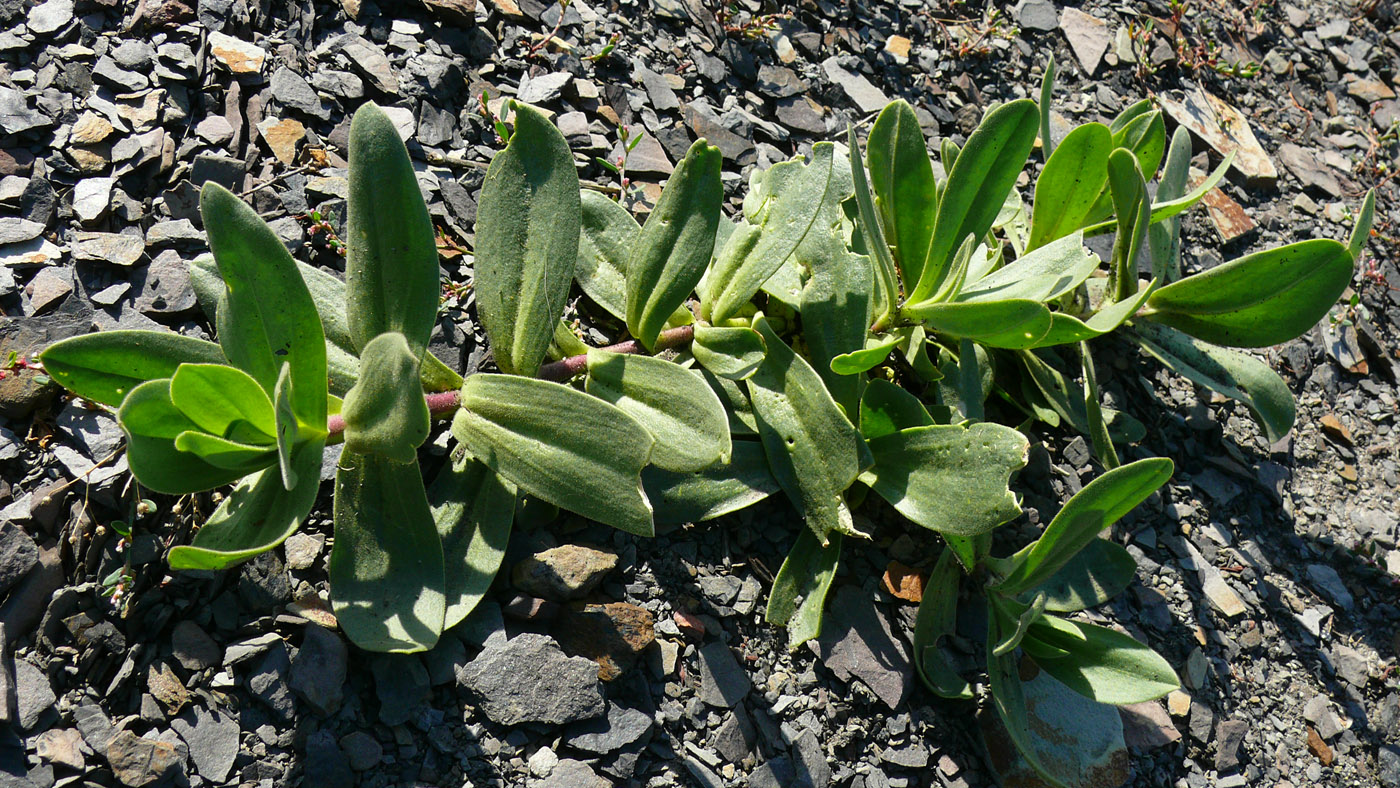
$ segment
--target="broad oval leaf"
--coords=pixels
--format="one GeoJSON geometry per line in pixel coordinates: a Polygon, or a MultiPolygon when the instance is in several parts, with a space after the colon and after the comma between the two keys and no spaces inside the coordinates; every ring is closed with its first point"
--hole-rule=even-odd
{"type": "Polygon", "coordinates": [[[799,534],[775,578],[764,618],[772,625],[788,628],[788,651],[794,651],[804,643],[820,636],[822,611],[838,566],[843,536],[834,532],[825,544],[809,530],[802,530],[799,534]]]}
{"type": "Polygon", "coordinates": [[[1032,214],[1031,231],[1027,248],[1033,250],[1073,232],[1082,226],[1107,183],[1107,165],[1112,146],[1112,132],[1101,123],[1090,123],[1076,127],[1054,148],[1036,182],[1032,214]]]}
{"type": "Polygon", "coordinates": [[[499,368],[510,375],[534,376],[548,348],[552,327],[563,313],[578,254],[581,214],[578,179],[571,152],[561,133],[538,110],[516,103],[515,128],[507,147],[493,158],[479,196],[476,230],[475,290],[478,311],[499,368]]]}
{"type": "Polygon", "coordinates": [[[627,307],[626,321],[629,331],[649,350],[653,348],[656,338],[675,310],[684,303],[698,283],[711,258],[723,197],[720,175],[722,159],[719,149],[701,139],[694,143],[671,177],[633,245],[626,267],[627,307]]]}
{"type": "Polygon", "coordinates": [[[1026,299],[1012,299],[997,301],[973,302],[920,303],[907,306],[906,310],[933,330],[956,337],[966,338],[987,346],[1014,349],[1032,347],[1051,330],[1052,320],[1050,311],[1040,302],[1026,299]]]}
{"type": "Polygon", "coordinates": [[[1033,146],[1039,126],[1039,114],[1034,102],[1027,98],[1005,103],[988,113],[957,155],[944,186],[929,252],[909,300],[917,302],[925,300],[938,289],[954,254],[968,236],[979,239],[986,235],[1021,171],[1033,146]]]}
{"type": "Polygon", "coordinates": [[[197,364],[187,363],[179,366],[171,377],[170,392],[173,404],[205,433],[246,443],[274,443],[276,434],[275,416],[272,402],[256,380],[241,370],[222,364],[197,364]]]}
{"type": "Polygon", "coordinates": [[[227,364],[223,351],[214,343],[165,331],[119,330],[99,332],[70,338],[51,345],[39,355],[46,373],[62,386],[80,397],[115,408],[120,406],[126,395],[138,385],[148,381],[172,377],[181,364],[227,364]]]}
{"type": "Polygon", "coordinates": [[[917,612],[913,638],[914,663],[919,676],[926,686],[941,697],[953,699],[972,699],[973,693],[970,684],[958,674],[957,669],[942,653],[939,642],[943,637],[955,634],[958,603],[959,582],[961,573],[952,550],[944,550],[929,576],[917,612]]]}
{"type": "Polygon", "coordinates": [[[328,565],[332,606],[341,629],[354,644],[369,651],[407,653],[432,649],[442,632],[446,608],[443,548],[425,492],[417,460],[403,464],[381,456],[360,454],[347,450],[342,453],[336,475],[333,513],[335,537],[328,565]]]}
{"type": "Polygon", "coordinates": [[[1021,514],[1017,496],[1008,489],[1010,475],[1026,465],[1029,447],[1027,439],[1015,429],[991,423],[977,423],[969,425],[938,425],[908,428],[868,441],[876,465],[863,479],[870,479],[874,490],[906,517],[925,528],[965,536],[985,533],[1021,514]]]}
{"type": "Polygon", "coordinates": [[[346,313],[350,333],[356,348],[362,350],[375,338],[387,332],[401,333],[415,357],[423,356],[437,315],[440,276],[435,233],[406,147],[388,116],[373,103],[365,103],[355,112],[349,132],[349,165],[346,232],[346,313]]]}
{"type": "Polygon", "coordinates": [[[1347,247],[1331,239],[1312,239],[1248,255],[1158,289],[1148,298],[1146,318],[1175,328],[1210,343],[1234,347],[1263,347],[1283,343],[1304,334],[1328,313],[1352,279],[1354,261],[1347,247]]]}
{"type": "Polygon", "coordinates": [[[704,324],[695,326],[691,351],[697,361],[708,371],[720,377],[732,380],[742,380],[751,376],[761,363],[766,352],[766,345],[758,333],[747,327],[717,327],[704,324]]]}
{"type": "Polygon", "coordinates": [[[453,420],[452,433],[477,459],[527,493],[584,516],[639,535],[650,536],[654,531],[651,507],[641,489],[640,472],[647,462],[655,440],[635,418],[613,405],[562,384],[508,375],[479,374],[468,377],[462,388],[461,406],[453,420]]]}
{"type": "Polygon", "coordinates": [[[1013,556],[1013,568],[995,588],[1009,595],[1019,594],[1046,581],[1103,531],[1137,506],[1169,479],[1174,467],[1171,459],[1150,458],[1130,463],[1104,473],[1073,496],[1056,515],[1039,539],[1013,556]]]}
{"type": "Polygon", "coordinates": [[[810,274],[800,292],[803,334],[812,363],[834,399],[850,415],[858,406],[864,379],[835,372],[831,364],[839,355],[860,350],[865,342],[873,316],[875,298],[872,265],[868,257],[852,253],[847,247],[842,226],[843,216],[839,206],[831,205],[824,208],[811,232],[798,250],[794,261],[810,274]]]}
{"type": "Polygon", "coordinates": [[[581,209],[581,231],[574,275],[584,293],[597,304],[615,317],[625,322],[627,314],[627,261],[641,228],[631,213],[617,202],[596,191],[586,189],[580,193],[581,209]]]}
{"type": "Polygon", "coordinates": [[[514,486],[471,457],[465,456],[447,462],[428,491],[435,523],[442,544],[445,572],[445,610],[443,630],[451,629],[466,618],[486,595],[502,564],[511,533],[517,495],[514,486]]]}
{"type": "Polygon", "coordinates": [[[882,379],[869,381],[862,398],[860,408],[860,431],[868,441],[895,433],[903,429],[934,425],[934,420],[920,400],[901,386],[882,379]]]}
{"type": "Polygon", "coordinates": [[[1053,612],[1073,612],[1097,606],[1110,600],[1130,586],[1136,572],[1136,559],[1122,546],[1103,538],[1096,538],[1043,583],[1023,593],[1021,601],[1029,601],[1028,597],[1039,592],[1046,593],[1046,610],[1053,612]]]}
{"type": "Polygon", "coordinates": [[[656,441],[651,448],[650,462],[663,469],[678,472],[701,470],[717,462],[728,462],[731,450],[727,416],[719,399],[712,389],[693,373],[677,364],[658,358],[593,349],[588,351],[586,389],[588,393],[616,406],[636,419],[656,441]]]}
{"type": "Polygon", "coordinates": [[[762,316],[755,319],[754,328],[764,337],[768,350],[762,365],[746,382],[762,439],[774,477],[803,516],[819,542],[824,544],[832,532],[858,533],[842,495],[861,471],[871,463],[870,453],[860,435],[830,395],[815,370],[780,339],[762,316]]]}
{"type": "Polygon", "coordinates": [[[1162,656],[1130,636],[1108,628],[1046,615],[1031,625],[1031,632],[1040,641],[1069,652],[1066,657],[1036,661],[1040,668],[1076,692],[1096,702],[1114,705],[1124,705],[1154,700],[1178,689],[1180,682],[1171,666],[1162,656]]]}
{"type": "MultiPolygon", "coordinates": [[[[141,484],[154,491],[177,495],[202,491],[233,482],[246,475],[248,471],[219,468],[191,453],[177,449],[174,444],[175,438],[183,432],[198,431],[198,426],[181,413],[171,400],[169,379],[159,379],[137,385],[126,397],[117,413],[118,422],[127,436],[127,458],[132,473],[141,484]]],[[[276,462],[273,454],[268,463],[276,462]]]]}
{"type": "Polygon", "coordinates": [[[221,345],[229,361],[254,377],[271,397],[283,363],[288,364],[296,398],[292,405],[298,420],[309,428],[325,431],[327,409],[327,370],[325,336],[317,310],[303,278],[283,243],[251,207],[211,180],[201,189],[201,211],[212,251],[226,287],[217,318],[221,345]]]}
{"type": "Polygon", "coordinates": [[[403,335],[396,332],[388,332],[375,337],[365,345],[361,359],[363,374],[345,397],[342,409],[346,450],[358,453],[382,455],[400,463],[411,462],[416,456],[416,449],[427,439],[430,428],[430,414],[421,388],[418,357],[403,335]]]}
{"type": "Polygon", "coordinates": [[[937,207],[937,188],[927,146],[914,111],[902,98],[887,105],[878,115],[868,135],[866,159],[870,172],[870,180],[886,235],[904,281],[912,284],[919,276],[931,242],[937,207]]]}
{"type": "Polygon", "coordinates": [[[294,451],[293,461],[300,481],[290,492],[284,486],[281,474],[275,469],[269,468],[240,481],[195,535],[190,545],[177,546],[171,549],[168,560],[173,569],[223,569],[274,548],[295,532],[314,504],[318,493],[324,440],[318,438],[299,445],[294,451]]]}
{"type": "Polygon", "coordinates": [[[173,445],[177,450],[190,453],[218,468],[242,472],[246,474],[256,472],[268,465],[269,461],[275,458],[275,449],[266,445],[255,445],[236,442],[203,432],[195,431],[186,431],[176,435],[173,445]]]}
{"type": "Polygon", "coordinates": [[[1044,302],[1057,298],[1082,284],[1099,267],[1100,259],[1084,247],[1082,234],[1076,230],[1063,237],[1050,241],[1013,262],[964,287],[957,296],[957,302],[986,302],[1022,299],[1044,302]]]}
{"type": "Polygon", "coordinates": [[[678,524],[705,521],[740,510],[760,501],[779,490],[779,486],[771,474],[763,447],[760,443],[750,440],[734,441],[730,463],[687,473],[677,473],[650,466],[642,471],[642,481],[647,496],[654,504],[656,521],[665,524],[678,524]]]}
{"type": "Polygon", "coordinates": [[[1296,419],[1296,405],[1288,386],[1277,373],[1262,361],[1248,354],[1208,344],[1168,327],[1140,321],[1127,336],[1173,371],[1192,381],[1238,401],[1245,405],[1263,429],[1270,443],[1277,442],[1287,435],[1296,419]]]}

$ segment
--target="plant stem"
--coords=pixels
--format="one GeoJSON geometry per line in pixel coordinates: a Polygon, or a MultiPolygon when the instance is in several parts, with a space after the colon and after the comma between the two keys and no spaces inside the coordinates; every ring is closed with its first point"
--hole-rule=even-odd
{"type": "MultiPolygon", "coordinates": [[[[541,366],[537,374],[539,379],[557,382],[564,382],[583,372],[587,365],[587,354],[580,354],[541,366]]],[[[436,417],[450,415],[460,407],[460,391],[448,391],[425,394],[425,400],[431,414],[436,417]]],[[[654,351],[660,351],[686,344],[694,338],[694,326],[683,326],[661,332],[655,344],[654,351]]],[[[340,443],[346,425],[342,415],[336,414],[329,417],[327,423],[328,443],[340,443]]],[[[629,354],[646,354],[646,349],[638,340],[630,340],[602,348],[611,352],[629,354]]]]}

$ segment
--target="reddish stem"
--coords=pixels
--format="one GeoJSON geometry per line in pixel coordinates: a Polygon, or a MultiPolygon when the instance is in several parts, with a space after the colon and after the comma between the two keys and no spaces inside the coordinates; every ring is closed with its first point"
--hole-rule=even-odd
{"type": "MultiPolygon", "coordinates": [[[[586,370],[587,354],[580,354],[541,366],[537,374],[538,379],[560,382],[566,381],[586,370]]],[[[424,395],[431,415],[438,416],[450,414],[460,406],[460,391],[448,391],[424,395]]],[[[661,332],[655,344],[654,351],[666,350],[685,344],[693,339],[694,326],[683,326],[661,332]]],[[[612,352],[628,354],[644,354],[646,349],[638,340],[630,340],[602,348],[612,352]]],[[[345,421],[341,414],[328,417],[327,430],[332,442],[336,442],[345,429],[345,421]]]]}

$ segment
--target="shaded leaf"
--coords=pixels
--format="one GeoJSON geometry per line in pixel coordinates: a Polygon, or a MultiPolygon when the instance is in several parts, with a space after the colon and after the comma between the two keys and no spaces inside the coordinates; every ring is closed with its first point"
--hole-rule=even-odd
{"type": "Polygon", "coordinates": [[[1118,705],[1138,703],[1159,698],[1178,688],[1180,683],[1170,664],[1152,649],[1127,635],[1108,628],[1047,615],[1033,623],[1030,629],[1040,641],[1069,652],[1065,658],[1038,660],[1041,669],[1081,695],[1097,702],[1118,705]]]}
{"type": "Polygon", "coordinates": [[[503,562],[513,523],[516,499],[515,487],[469,456],[445,464],[428,492],[435,525],[442,544],[445,573],[445,609],[443,629],[450,629],[465,619],[486,595],[503,562]]]}
{"type": "Polygon", "coordinates": [[[1112,149],[1112,135],[1109,128],[1097,122],[1077,126],[1054,148],[1036,182],[1030,235],[1027,248],[1033,250],[1075,231],[1082,226],[1106,185],[1108,157],[1112,149]]]}
{"type": "MultiPolygon", "coordinates": [[[[1152,224],[1148,231],[1154,278],[1164,283],[1169,283],[1180,279],[1180,231],[1181,219],[1177,216],[1152,224]]],[[[1191,133],[1182,125],[1174,132],[1154,199],[1163,203],[1180,198],[1186,193],[1192,150],[1191,133]]]]}
{"type": "Polygon", "coordinates": [[[421,389],[418,358],[404,336],[395,332],[388,332],[375,337],[365,345],[361,358],[364,374],[346,396],[342,408],[345,425],[344,435],[346,450],[362,454],[382,455],[400,463],[411,462],[416,456],[416,449],[427,439],[430,428],[430,414],[421,389]]]}
{"type": "Polygon", "coordinates": [[[843,539],[841,533],[833,533],[825,546],[818,537],[808,530],[802,530],[798,535],[774,581],[766,611],[767,623],[788,628],[788,649],[793,651],[806,642],[820,636],[822,611],[838,564],[843,539]]]}
{"type": "Polygon", "coordinates": [[[942,653],[939,644],[940,639],[956,634],[959,581],[961,572],[951,550],[944,550],[930,574],[917,613],[913,637],[914,663],[919,676],[926,686],[941,697],[957,699],[970,699],[974,696],[970,684],[958,674],[957,669],[942,653]]]}
{"type": "Polygon", "coordinates": [[[1020,299],[1047,302],[1069,292],[1084,282],[1099,267],[1100,259],[1084,247],[1081,233],[1074,231],[1034,250],[1017,260],[978,280],[968,283],[957,296],[958,302],[990,302],[1020,299]]]}
{"type": "Polygon", "coordinates": [[[686,473],[671,472],[651,465],[642,471],[642,481],[647,496],[655,509],[657,523],[676,524],[705,521],[746,508],[780,490],[770,471],[763,446],[752,440],[734,441],[731,460],[726,464],[686,473]]]}
{"type": "Polygon", "coordinates": [[[732,380],[742,380],[752,375],[762,361],[766,348],[761,336],[749,327],[718,327],[702,324],[695,327],[691,350],[697,361],[713,374],[732,380]]]}
{"type": "Polygon", "coordinates": [[[574,275],[584,293],[596,303],[619,320],[626,321],[626,273],[628,256],[642,228],[627,210],[617,202],[597,191],[583,190],[580,194],[582,217],[577,260],[574,275]]]}
{"type": "Polygon", "coordinates": [[[127,437],[127,458],[132,473],[142,485],[157,492],[178,495],[206,490],[233,482],[247,474],[246,470],[219,468],[188,452],[178,450],[173,442],[180,433],[199,430],[198,426],[179,411],[171,400],[169,378],[140,383],[126,396],[116,417],[127,437]]]}
{"type": "Polygon", "coordinates": [[[935,423],[921,401],[902,387],[882,379],[876,379],[869,382],[861,401],[860,420],[860,431],[867,440],[873,440],[907,428],[930,426],[935,423]]]}
{"type": "Polygon", "coordinates": [[[1047,596],[1045,610],[1053,612],[1073,612],[1097,606],[1110,600],[1130,586],[1136,572],[1136,559],[1123,547],[1104,538],[1095,538],[1043,583],[1025,592],[1022,598],[1042,592],[1047,596]]]}

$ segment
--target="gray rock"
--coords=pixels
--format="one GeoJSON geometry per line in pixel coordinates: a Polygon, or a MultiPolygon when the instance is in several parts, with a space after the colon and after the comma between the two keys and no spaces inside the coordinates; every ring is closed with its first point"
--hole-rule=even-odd
{"type": "Polygon", "coordinates": [[[399,89],[397,77],[389,60],[378,46],[360,36],[352,36],[343,44],[342,51],[350,61],[352,66],[376,89],[385,94],[397,95],[399,89]]]}
{"type": "Polygon", "coordinates": [[[792,754],[796,780],[793,784],[796,788],[827,788],[831,781],[832,773],[825,756],[821,742],[814,731],[806,728],[793,743],[792,754]]]}
{"type": "Polygon", "coordinates": [[[653,722],[651,716],[641,711],[614,704],[609,704],[606,716],[584,721],[571,725],[565,734],[564,741],[573,747],[590,753],[605,754],[613,752],[642,739],[651,729],[653,722]]]}
{"type": "Polygon", "coordinates": [[[73,291],[73,272],[65,267],[53,267],[43,269],[31,279],[24,291],[29,297],[29,315],[37,315],[58,304],[73,291]]]}
{"type": "Polygon", "coordinates": [[[2,596],[25,576],[39,562],[39,550],[37,545],[27,533],[12,521],[0,522],[0,596],[2,596]]]}
{"type": "Polygon", "coordinates": [[[364,83],[361,78],[349,72],[326,69],[317,71],[311,75],[311,84],[314,89],[340,98],[354,101],[364,97],[364,83]]]}
{"type": "Polygon", "coordinates": [[[572,759],[562,759],[553,768],[548,778],[535,784],[535,788],[610,788],[612,782],[596,774],[590,766],[584,762],[572,759]]]}
{"type": "Polygon", "coordinates": [[[139,233],[77,232],[74,237],[73,252],[74,260],[102,262],[125,267],[131,267],[140,260],[145,252],[146,239],[139,233]]]}
{"type": "Polygon", "coordinates": [[[187,745],[191,759],[198,774],[207,781],[214,783],[222,783],[231,771],[239,751],[239,725],[236,719],[216,709],[196,705],[188,709],[178,717],[171,721],[171,727],[187,745]]]}
{"type": "Polygon", "coordinates": [[[73,209],[78,219],[86,223],[95,221],[105,215],[110,206],[115,178],[107,177],[81,179],[74,187],[73,196],[73,209]]]}
{"type": "Polygon", "coordinates": [[[1060,15],[1060,26],[1086,75],[1093,76],[1111,42],[1112,37],[1107,28],[1107,23],[1076,8],[1066,7],[1060,15]]]}
{"type": "Polygon", "coordinates": [[[306,754],[303,772],[303,785],[309,788],[351,788],[354,784],[354,776],[347,758],[329,730],[320,730],[310,735],[306,742],[306,754]]]}
{"type": "Polygon", "coordinates": [[[1384,788],[1400,788],[1400,744],[1386,743],[1379,747],[1377,758],[1378,776],[1380,784],[1384,788]]]}
{"type": "Polygon", "coordinates": [[[1048,0],[1024,0],[1016,9],[1017,16],[1022,28],[1042,32],[1056,30],[1059,26],[1059,19],[1058,14],[1053,3],[1048,0]]]}
{"type": "Polygon", "coordinates": [[[205,244],[207,240],[204,232],[199,230],[187,217],[173,220],[159,222],[151,226],[146,234],[146,241],[149,246],[160,246],[180,244],[205,244]]]}
{"type": "Polygon", "coordinates": [[[682,120],[695,136],[706,138],[708,142],[719,148],[725,160],[737,163],[741,165],[752,161],[755,148],[751,139],[739,135],[721,125],[710,107],[702,101],[694,101],[684,105],[681,109],[682,120]]]}
{"type": "Polygon", "coordinates": [[[82,735],[75,729],[51,729],[36,737],[34,744],[35,753],[42,761],[63,766],[81,772],[86,769],[86,762],[80,744],[82,735]]]}
{"type": "Polygon", "coordinates": [[[220,664],[221,654],[218,644],[196,623],[189,619],[182,619],[173,627],[171,643],[173,654],[185,669],[192,671],[203,670],[220,664]]]}
{"type": "Polygon", "coordinates": [[[856,586],[843,586],[837,592],[825,620],[821,638],[811,645],[827,667],[845,682],[857,677],[891,709],[898,708],[911,688],[913,679],[912,666],[902,641],[895,639],[884,614],[876,607],[872,596],[856,586]]]}
{"type": "Polygon", "coordinates": [[[1338,607],[1344,610],[1351,610],[1354,605],[1354,598],[1334,568],[1324,565],[1312,564],[1307,566],[1307,573],[1310,583],[1326,598],[1338,607]]]}
{"type": "Polygon", "coordinates": [[[356,771],[365,771],[373,768],[381,762],[383,755],[383,748],[374,737],[364,731],[356,731],[347,735],[340,740],[340,747],[347,757],[350,767],[356,771]]]}
{"type": "Polygon", "coordinates": [[[24,94],[20,91],[8,87],[0,86],[0,132],[7,134],[18,134],[34,129],[52,126],[54,121],[43,113],[29,108],[24,94]]]}
{"type": "Polygon", "coordinates": [[[171,743],[138,737],[129,731],[120,730],[113,738],[106,749],[106,756],[114,776],[124,785],[135,788],[159,781],[178,770],[184,760],[176,746],[171,743]]]}
{"type": "Polygon", "coordinates": [[[580,599],[591,593],[616,566],[618,559],[616,554],[578,545],[563,545],[533,555],[517,563],[512,571],[512,583],[522,591],[538,597],[563,602],[580,599]]]}
{"type": "Polygon", "coordinates": [[[246,172],[246,165],[241,159],[213,154],[203,154],[196,157],[191,170],[189,181],[192,186],[197,187],[211,180],[233,191],[239,191],[246,172]]]}
{"type": "Polygon", "coordinates": [[[726,708],[732,708],[743,700],[751,688],[749,677],[737,661],[728,646],[721,642],[712,642],[698,651],[701,673],[700,699],[711,706],[726,708]]]}
{"type": "Polygon", "coordinates": [[[882,750],[878,755],[881,760],[899,767],[910,769],[923,769],[928,765],[930,757],[928,748],[919,743],[915,742],[901,747],[895,747],[882,750]]]}
{"type": "Polygon", "coordinates": [[[793,71],[785,67],[769,64],[759,67],[757,87],[758,91],[770,97],[780,99],[799,95],[807,91],[808,85],[793,71]]]}
{"type": "Polygon", "coordinates": [[[291,722],[295,714],[295,700],[285,677],[290,673],[290,663],[286,647],[280,638],[261,655],[248,678],[248,687],[252,694],[284,722],[291,722]]]}
{"type": "Polygon", "coordinates": [[[30,9],[27,20],[27,26],[31,32],[40,35],[49,35],[59,32],[74,22],[74,0],[48,0],[30,9]]]}
{"type": "MultiPolygon", "coordinates": [[[[108,456],[121,445],[125,437],[115,419],[104,411],[90,410],[73,400],[63,409],[55,420],[57,427],[85,452],[94,461],[100,460],[108,456]]],[[[0,572],[0,591],[4,591],[3,572],[0,572]]]]}
{"type": "Polygon", "coordinates": [[[330,120],[331,108],[323,102],[311,85],[300,75],[286,67],[280,67],[273,74],[270,80],[270,87],[274,98],[284,106],[295,110],[309,116],[324,120],[330,120]]]}
{"type": "Polygon", "coordinates": [[[311,567],[320,553],[324,545],[325,537],[319,534],[311,534],[303,532],[298,532],[287,539],[283,544],[287,568],[294,570],[303,570],[311,567]]]}
{"type": "Polygon", "coordinates": [[[138,289],[134,298],[135,307],[143,313],[154,316],[183,313],[196,308],[197,298],[190,278],[188,265],[175,250],[166,250],[159,255],[147,266],[141,269],[132,278],[132,285],[138,289]]]}
{"type": "Polygon", "coordinates": [[[640,59],[634,58],[632,78],[634,82],[642,85],[654,110],[659,111],[667,111],[679,108],[680,104],[673,89],[663,76],[647,68],[640,59]]]}
{"type": "Polygon", "coordinates": [[[755,752],[757,744],[757,732],[743,704],[737,706],[727,715],[715,732],[710,745],[718,754],[728,762],[738,764],[745,757],[755,752]]]}
{"type": "Polygon", "coordinates": [[[1369,666],[1367,658],[1356,650],[1343,644],[1336,644],[1332,649],[1331,656],[1338,675],[1350,684],[1359,688],[1364,688],[1369,682],[1370,675],[1369,666]]]}
{"type": "Polygon", "coordinates": [[[828,79],[841,88],[848,98],[864,113],[877,112],[890,102],[885,94],[865,77],[851,72],[842,67],[839,60],[835,55],[822,62],[822,67],[828,79]]]}
{"type": "Polygon", "coordinates": [[[533,633],[523,633],[511,639],[491,641],[481,653],[458,672],[458,681],[480,699],[482,709],[491,720],[502,725],[536,722],[557,725],[600,716],[606,712],[596,663],[584,657],[568,657],[550,637],[533,633]]]}
{"type": "Polygon", "coordinates": [[[26,659],[15,659],[15,674],[17,706],[17,720],[20,729],[25,730],[33,728],[57,700],[47,675],[40,669],[26,659]]]}
{"type": "Polygon", "coordinates": [[[1240,748],[1246,734],[1249,730],[1250,724],[1243,720],[1226,720],[1219,723],[1216,729],[1214,764],[1217,772],[1226,773],[1237,769],[1240,764],[1240,748]]]}
{"type": "Polygon", "coordinates": [[[318,714],[328,716],[335,714],[340,708],[343,698],[343,688],[347,677],[348,652],[345,644],[337,634],[315,624],[308,624],[304,630],[302,643],[291,665],[291,675],[289,683],[291,690],[318,714]]]}
{"type": "Polygon", "coordinates": [[[24,219],[12,219],[0,224],[0,245],[5,245],[29,241],[39,237],[45,228],[44,224],[24,219]]]}
{"type": "Polygon", "coordinates": [[[85,701],[73,709],[74,722],[89,748],[104,757],[108,747],[116,734],[116,728],[99,705],[90,701],[85,701]]]}
{"type": "Polygon", "coordinates": [[[522,79],[517,94],[517,99],[523,102],[531,104],[542,104],[551,102],[559,98],[564,88],[572,79],[572,75],[564,71],[544,74],[534,77],[527,76],[522,79]]]}
{"type": "Polygon", "coordinates": [[[431,687],[427,672],[419,656],[410,654],[385,654],[374,658],[372,669],[375,678],[376,694],[380,702],[379,722],[391,726],[402,724],[413,718],[414,714],[430,699],[431,687]]]}

